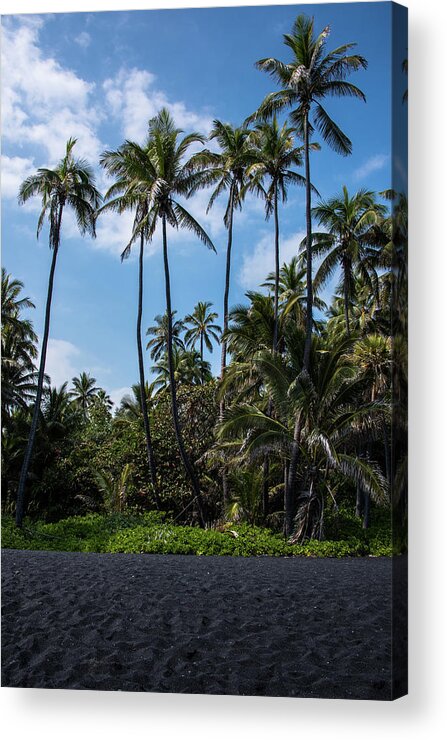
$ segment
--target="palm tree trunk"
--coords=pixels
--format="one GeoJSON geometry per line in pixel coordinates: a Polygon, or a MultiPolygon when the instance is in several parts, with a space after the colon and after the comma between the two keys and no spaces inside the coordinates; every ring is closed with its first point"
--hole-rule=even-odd
{"type": "Polygon", "coordinates": [[[295,505],[295,492],[299,454],[299,447],[301,436],[301,417],[299,411],[296,417],[291,453],[291,456],[285,488],[284,495],[284,534],[286,538],[290,537],[293,531],[293,521],[295,505]]]}
{"type": "Polygon", "coordinates": [[[20,475],[17,494],[16,513],[16,523],[17,527],[22,527],[24,513],[25,491],[25,487],[32,456],[39,416],[43,387],[50,321],[54,278],[59,245],[63,205],[61,204],[59,208],[57,231],[56,239],[53,248],[53,254],[50,269],[45,314],[44,329],[42,341],[42,346],[39,369],[36,396],[29,436],[20,475]]]}
{"type": "Polygon", "coordinates": [[[262,515],[264,524],[269,514],[269,460],[268,455],[265,454],[263,464],[263,480],[262,503],[262,515]]]}
{"type": "MultiPolygon", "coordinates": [[[[278,314],[279,292],[279,272],[280,268],[279,247],[279,230],[278,207],[278,194],[276,185],[274,200],[275,241],[275,277],[274,300],[274,323],[273,342],[272,346],[273,354],[277,353],[278,339],[278,314]]],[[[268,454],[264,454],[263,469],[263,516],[264,522],[268,515],[269,465],[268,454]]],[[[271,416],[273,408],[273,404],[270,397],[268,404],[267,414],[271,416]]]]}
{"type": "Polygon", "coordinates": [[[204,381],[204,377],[203,358],[204,351],[203,344],[204,339],[203,336],[203,331],[200,336],[200,347],[201,367],[201,382],[203,386],[204,381]]]}
{"type": "Polygon", "coordinates": [[[349,294],[348,281],[348,277],[345,272],[343,281],[344,299],[344,309],[347,337],[350,338],[350,330],[349,307],[349,294]]]}
{"type": "Polygon", "coordinates": [[[175,433],[181,458],[187,474],[191,481],[197,503],[200,523],[202,527],[205,527],[205,522],[203,510],[203,502],[199,483],[196,472],[186,452],[183,441],[178,412],[175,375],[174,370],[172,344],[172,315],[169,264],[168,259],[166,225],[166,218],[163,214],[162,219],[163,243],[163,253],[165,277],[166,301],[166,306],[168,321],[168,341],[167,345],[169,374],[170,382],[171,406],[175,433]]]}
{"type": "MultiPolygon", "coordinates": [[[[312,272],[312,234],[311,211],[311,194],[309,144],[308,115],[306,111],[304,121],[305,176],[306,180],[306,284],[307,288],[306,305],[306,332],[303,361],[303,371],[309,374],[313,321],[313,295],[312,272]]],[[[291,453],[291,457],[284,496],[284,533],[287,538],[292,534],[295,502],[295,492],[299,455],[299,447],[301,435],[301,419],[299,411],[296,416],[291,453]]]]}
{"type": "Polygon", "coordinates": [[[233,214],[234,206],[233,185],[230,190],[230,205],[228,229],[228,235],[226,261],[225,287],[224,294],[223,319],[223,334],[221,346],[221,380],[223,378],[226,367],[226,361],[227,343],[225,334],[228,328],[229,300],[231,265],[232,236],[233,232],[233,214]]]}
{"type": "Polygon", "coordinates": [[[275,230],[275,279],[274,302],[274,326],[273,349],[274,354],[277,350],[278,338],[278,314],[279,292],[280,253],[279,250],[279,229],[278,206],[278,195],[277,186],[275,187],[274,208],[275,230]]]}
{"type": "MultiPolygon", "coordinates": [[[[230,279],[231,269],[231,257],[233,229],[234,193],[233,184],[230,189],[230,205],[228,229],[228,235],[226,261],[226,267],[223,314],[223,329],[221,347],[221,380],[223,380],[226,367],[226,359],[227,347],[226,332],[228,328],[229,300],[230,279]]],[[[228,478],[225,466],[222,471],[223,510],[225,511],[228,499],[228,478]]],[[[223,418],[225,409],[225,398],[223,395],[220,405],[219,416],[221,422],[223,418]]]]}
{"type": "Polygon", "coordinates": [[[137,323],[137,345],[139,369],[140,387],[140,402],[143,419],[147,455],[151,481],[154,493],[157,508],[161,510],[161,503],[158,491],[155,460],[153,452],[147,404],[143,354],[141,333],[143,290],[143,268],[144,246],[144,236],[142,232],[140,239],[139,268],[138,302],[137,323]]]}
{"type": "Polygon", "coordinates": [[[312,339],[313,317],[313,294],[312,271],[312,233],[311,210],[311,193],[310,170],[310,156],[309,152],[310,148],[308,124],[308,113],[306,111],[304,121],[304,139],[305,161],[306,197],[306,281],[307,287],[306,314],[306,334],[303,363],[303,368],[308,374],[310,366],[310,358],[312,339]]]}
{"type": "Polygon", "coordinates": [[[358,518],[362,518],[363,514],[363,502],[364,498],[363,493],[361,486],[357,484],[356,491],[356,515],[358,518]]]}

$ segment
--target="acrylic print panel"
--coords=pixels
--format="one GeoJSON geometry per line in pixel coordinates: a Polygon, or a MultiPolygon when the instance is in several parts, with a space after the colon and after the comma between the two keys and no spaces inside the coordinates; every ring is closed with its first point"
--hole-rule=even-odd
{"type": "Polygon", "coordinates": [[[3,189],[2,358],[3,686],[24,687],[390,700],[406,694],[407,345],[407,10],[393,3],[374,2],[2,16],[3,189]]]}

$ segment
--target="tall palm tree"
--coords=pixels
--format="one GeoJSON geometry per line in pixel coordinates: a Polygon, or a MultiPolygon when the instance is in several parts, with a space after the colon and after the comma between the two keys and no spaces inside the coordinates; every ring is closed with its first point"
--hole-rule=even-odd
{"type": "Polygon", "coordinates": [[[227,345],[225,335],[228,326],[230,282],[231,276],[231,259],[233,239],[233,222],[235,210],[241,209],[246,181],[246,172],[248,165],[254,161],[252,155],[252,148],[250,144],[250,131],[246,126],[234,127],[230,124],[215,119],[209,140],[216,140],[220,148],[218,153],[207,151],[201,154],[203,165],[208,167],[203,173],[201,181],[203,185],[214,184],[215,188],[211,196],[207,211],[211,209],[217,198],[223,193],[228,191],[228,198],[224,218],[224,224],[228,231],[223,310],[223,334],[221,344],[221,378],[223,378],[226,366],[227,345]]]}
{"type": "Polygon", "coordinates": [[[187,347],[191,348],[195,348],[195,342],[200,341],[200,355],[202,364],[204,360],[204,344],[211,354],[213,350],[212,339],[218,344],[220,341],[221,327],[214,322],[218,318],[218,314],[210,310],[213,304],[210,302],[203,302],[199,301],[195,307],[193,313],[186,316],[184,322],[186,326],[190,325],[185,332],[185,342],[187,347]]]}
{"type": "Polygon", "coordinates": [[[254,154],[255,162],[248,167],[247,172],[248,182],[247,187],[261,195],[265,201],[265,209],[266,219],[274,216],[275,231],[274,314],[275,319],[273,343],[273,350],[277,351],[278,329],[278,318],[280,263],[279,224],[278,201],[287,201],[287,189],[290,184],[306,185],[306,181],[304,177],[291,168],[303,166],[303,148],[295,146],[293,135],[294,129],[285,123],[280,128],[275,115],[273,121],[260,123],[255,128],[251,136],[255,149],[254,154]]]}
{"type": "Polygon", "coordinates": [[[215,251],[213,243],[203,228],[177,199],[186,198],[200,187],[202,172],[197,155],[188,156],[191,145],[204,142],[206,138],[197,133],[192,133],[181,138],[182,131],[176,127],[173,119],[167,109],[162,109],[149,123],[149,133],[147,155],[144,159],[144,168],[152,181],[151,200],[151,207],[147,217],[138,228],[144,227],[148,224],[149,235],[152,236],[158,224],[161,223],[165,280],[166,310],[168,321],[168,336],[167,349],[169,369],[171,402],[174,427],[181,458],[193,488],[198,507],[201,524],[205,525],[202,496],[196,471],[185,449],[179,418],[173,360],[172,323],[172,310],[167,228],[168,224],[173,228],[185,228],[189,230],[209,248],[215,251]]]}
{"type": "Polygon", "coordinates": [[[96,379],[85,372],[81,372],[79,376],[72,379],[73,388],[70,392],[70,396],[75,406],[77,406],[82,412],[82,413],[85,422],[88,417],[88,410],[96,395],[99,389],[96,385],[96,379]]]}
{"type": "MultiPolygon", "coordinates": [[[[220,148],[219,153],[206,151],[201,154],[202,165],[205,169],[202,174],[201,185],[215,185],[208,205],[207,212],[212,208],[217,198],[225,192],[229,192],[224,217],[224,223],[228,233],[227,242],[224,295],[223,306],[223,330],[221,342],[221,380],[223,381],[227,363],[227,346],[226,333],[228,328],[229,310],[229,298],[231,274],[231,263],[233,239],[233,223],[235,210],[241,209],[246,181],[246,171],[249,164],[253,162],[250,140],[250,129],[246,126],[236,127],[216,119],[213,123],[213,128],[208,139],[217,141],[220,148]]],[[[228,481],[225,469],[223,469],[222,474],[223,506],[225,511],[228,497],[228,481]]],[[[222,395],[220,403],[220,418],[222,418],[225,407],[225,395],[222,395]]]]}
{"type": "Polygon", "coordinates": [[[347,335],[350,336],[350,305],[354,295],[356,273],[374,290],[375,271],[367,261],[370,256],[371,244],[374,238],[374,229],[383,219],[387,210],[385,206],[376,202],[374,193],[363,189],[350,196],[346,186],[343,186],[342,193],[326,201],[322,201],[312,210],[312,214],[322,226],[327,228],[327,233],[314,234],[312,249],[312,254],[316,256],[324,256],[314,279],[314,288],[317,292],[332,275],[337,267],[341,268],[345,319],[347,335]]]}
{"type": "MultiPolygon", "coordinates": [[[[326,40],[329,34],[329,26],[325,27],[319,35],[315,37],[313,20],[302,14],[296,18],[291,34],[284,34],[284,43],[291,52],[291,60],[286,63],[271,57],[259,60],[255,66],[270,74],[277,82],[281,89],[266,96],[258,109],[250,118],[266,120],[279,111],[292,108],[290,118],[304,144],[306,191],[306,277],[307,291],[306,336],[303,357],[303,372],[309,374],[312,339],[313,315],[311,189],[310,162],[311,138],[315,128],[309,120],[311,110],[314,110],[313,122],[325,142],[337,152],[343,155],[350,154],[352,147],[350,140],[330,117],[320,101],[330,96],[365,98],[364,93],[345,78],[354,71],[368,67],[364,57],[350,52],[357,45],[353,43],[343,44],[326,54],[326,40]]],[[[296,419],[293,452],[289,468],[289,488],[292,493],[295,486],[302,423],[298,412],[296,419]]]]}
{"type": "Polygon", "coordinates": [[[290,119],[304,142],[306,193],[306,258],[307,280],[307,319],[303,366],[305,372],[309,371],[311,344],[313,300],[312,281],[312,257],[311,248],[312,236],[310,158],[311,138],[315,128],[309,119],[312,108],[314,112],[313,122],[325,142],[338,153],[345,155],[351,154],[352,146],[350,140],[330,117],[320,101],[330,96],[365,98],[364,93],[345,78],[351,73],[368,65],[361,55],[350,53],[357,44],[351,43],[344,44],[327,53],[326,40],[330,32],[328,25],[318,36],[314,36],[314,20],[302,14],[296,18],[291,34],[284,34],[284,42],[292,54],[288,63],[272,58],[263,58],[256,63],[257,68],[270,74],[277,81],[281,90],[268,94],[251,119],[267,119],[279,111],[292,108],[290,119]]]}
{"type": "MultiPolygon", "coordinates": [[[[169,329],[169,321],[167,313],[155,316],[155,325],[151,326],[147,329],[146,336],[153,336],[147,344],[147,349],[151,350],[150,355],[152,360],[158,361],[167,350],[169,329]]],[[[177,312],[174,309],[171,316],[171,327],[172,346],[180,349],[184,349],[184,343],[181,337],[184,328],[184,324],[183,320],[174,318],[177,312]]]]}
{"type": "Polygon", "coordinates": [[[62,217],[65,207],[72,208],[81,234],[89,233],[94,238],[96,213],[101,201],[101,196],[96,188],[92,170],[84,159],[75,159],[73,152],[77,139],[71,138],[67,141],[65,155],[54,169],[40,168],[35,175],[28,177],[22,184],[19,191],[19,203],[24,205],[31,197],[42,196],[42,209],[38,219],[37,232],[38,238],[47,217],[49,222],[49,246],[53,253],[50,270],[45,315],[36,397],[30,431],[20,476],[17,495],[16,523],[20,528],[23,520],[25,487],[32,455],[39,415],[43,387],[50,321],[54,277],[61,236],[62,217]]]}
{"type": "MultiPolygon", "coordinates": [[[[138,284],[138,300],[136,332],[140,387],[144,388],[146,383],[145,378],[141,328],[142,323],[144,246],[150,237],[149,227],[147,217],[151,204],[151,189],[152,181],[144,166],[148,145],[147,140],[143,148],[133,142],[126,141],[117,151],[105,151],[100,158],[100,162],[110,176],[115,177],[115,181],[107,192],[105,197],[108,201],[101,210],[110,210],[120,213],[130,210],[134,212],[134,218],[132,234],[129,242],[122,253],[121,260],[125,259],[130,255],[132,245],[139,237],[138,284]],[[145,218],[145,226],[141,225],[145,218]]],[[[157,506],[160,508],[161,504],[158,489],[155,458],[153,449],[146,395],[143,393],[139,395],[143,419],[149,472],[157,506]]]]}

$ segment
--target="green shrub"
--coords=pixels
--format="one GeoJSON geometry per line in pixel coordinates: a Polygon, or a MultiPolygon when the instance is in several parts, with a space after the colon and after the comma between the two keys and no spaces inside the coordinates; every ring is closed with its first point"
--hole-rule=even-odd
{"type": "Polygon", "coordinates": [[[384,529],[360,536],[349,536],[340,540],[310,541],[302,545],[289,545],[282,536],[267,529],[245,524],[230,526],[221,531],[176,525],[161,512],[152,511],[141,514],[91,514],[80,517],[72,517],[55,523],[33,522],[26,520],[22,530],[17,529],[12,518],[5,515],[2,519],[2,548],[65,551],[180,554],[184,555],[271,556],[338,557],[371,555],[392,555],[391,537],[384,529]]]}

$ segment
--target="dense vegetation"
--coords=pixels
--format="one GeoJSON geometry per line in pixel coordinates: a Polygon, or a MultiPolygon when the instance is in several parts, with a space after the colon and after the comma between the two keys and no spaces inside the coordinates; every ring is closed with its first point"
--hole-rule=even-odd
{"type": "Polygon", "coordinates": [[[202,529],[198,527],[181,526],[164,517],[162,513],[153,511],[142,514],[92,514],[65,519],[52,524],[26,521],[22,529],[14,526],[13,518],[3,517],[2,536],[3,547],[21,549],[92,552],[155,553],[188,555],[273,556],[340,557],[365,555],[390,556],[393,551],[390,531],[384,515],[379,515],[375,524],[367,530],[363,530],[358,520],[353,515],[343,511],[336,517],[329,516],[328,523],[331,538],[325,541],[311,540],[301,545],[288,543],[283,536],[268,529],[247,524],[227,524],[214,529],[202,529]]]}
{"type": "Polygon", "coordinates": [[[150,121],[144,144],[127,141],[115,151],[104,152],[100,162],[114,182],[103,199],[96,189],[91,166],[74,158],[75,139],[68,141],[65,155],[55,170],[41,169],[21,185],[20,202],[38,194],[43,200],[37,233],[49,219],[49,246],[53,251],[39,368],[36,336],[29,316],[33,308],[21,282],[2,270],[2,479],[5,520],[3,546],[30,548],[212,554],[391,554],[391,524],[399,529],[399,543],[403,544],[406,519],[406,266],[407,210],[405,196],[386,189],[378,194],[363,189],[351,194],[345,186],[327,200],[321,198],[310,178],[310,158],[324,144],[347,156],[352,144],[321,105],[329,95],[364,99],[364,93],[345,79],[367,63],[349,44],[327,53],[328,28],[316,37],[312,21],[299,15],[292,32],[284,37],[290,57],[287,64],[270,58],[257,62],[280,85],[239,128],[216,120],[210,138],[220,149],[206,149],[206,137],[196,133],[184,136],[165,109],[150,121]],[[45,371],[53,285],[65,208],[74,210],[81,233],[95,234],[96,221],[106,210],[134,213],[133,229],[123,253],[123,259],[138,245],[139,292],[136,340],[139,364],[139,380],[113,413],[110,397],[87,372],[55,389],[45,371]],[[227,258],[222,318],[203,294],[187,316],[181,319],[172,306],[167,226],[188,229],[212,251],[216,246],[187,209],[187,199],[203,187],[211,187],[210,209],[218,198],[226,198],[227,258]],[[272,241],[276,270],[240,305],[230,306],[232,249],[237,246],[237,215],[249,191],[264,201],[266,219],[273,218],[272,241]],[[144,249],[159,227],[162,234],[166,302],[147,331],[147,346],[144,352],[142,319],[144,249]],[[306,236],[289,265],[281,262],[280,221],[282,204],[292,186],[306,188],[306,236]],[[221,377],[214,379],[204,353],[221,347],[221,377]],[[321,292],[333,275],[340,279],[330,306],[324,303],[321,292]],[[10,514],[22,528],[25,509],[32,521],[46,520],[15,531],[10,514]],[[277,114],[290,109],[289,121],[278,123],[277,114]]]}

